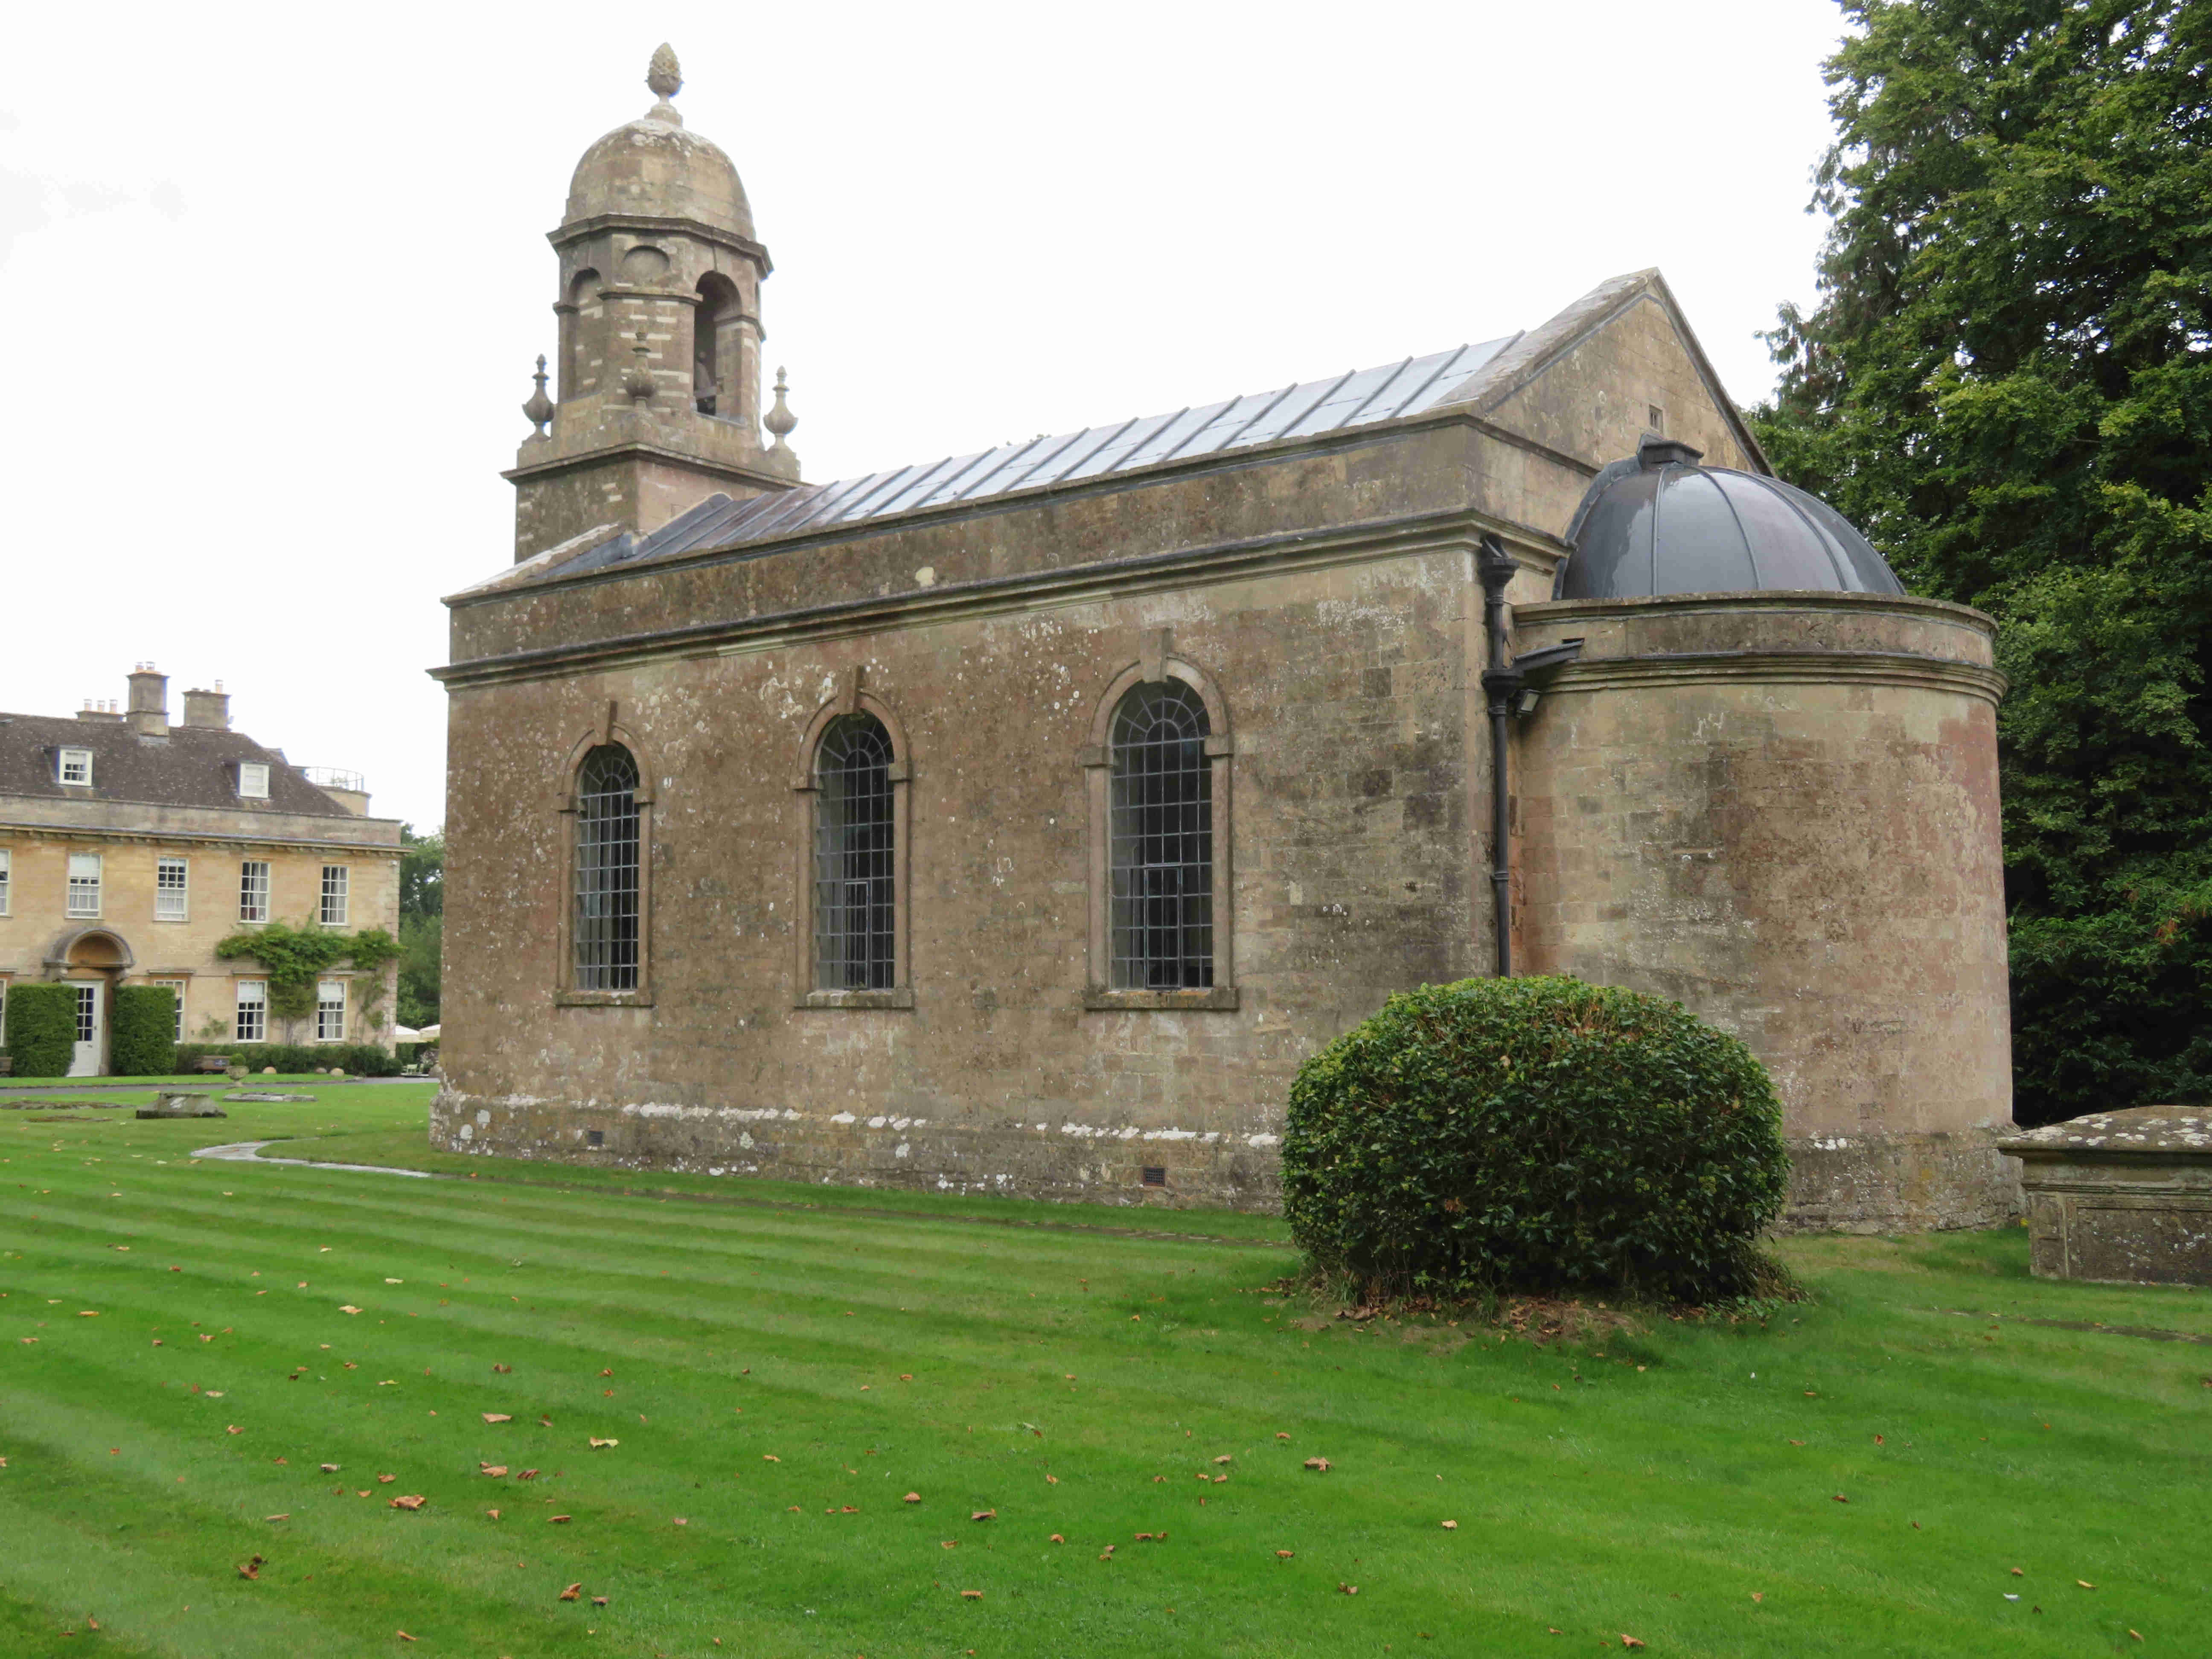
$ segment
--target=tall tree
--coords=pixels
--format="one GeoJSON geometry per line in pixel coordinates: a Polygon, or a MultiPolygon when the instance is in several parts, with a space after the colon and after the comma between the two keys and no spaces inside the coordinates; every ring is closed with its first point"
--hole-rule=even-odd
{"type": "Polygon", "coordinates": [[[1831,216],[1814,309],[1785,308],[1769,340],[1784,369],[1774,404],[1755,412],[1761,439],[1783,475],[1826,497],[1870,533],[1914,592],[1971,604],[1998,618],[1998,662],[2012,681],[2000,718],[2014,994],[2016,1115],[2034,1122],[2142,1103],[2212,1096],[2212,0],[1840,0],[1855,30],[1826,66],[1837,139],[1817,169],[1814,205],[1831,216]]]}
{"type": "Polygon", "coordinates": [[[400,955],[398,991],[399,1023],[417,1029],[439,1023],[441,981],[443,838],[439,830],[418,836],[410,825],[403,825],[400,877],[400,955]]]}

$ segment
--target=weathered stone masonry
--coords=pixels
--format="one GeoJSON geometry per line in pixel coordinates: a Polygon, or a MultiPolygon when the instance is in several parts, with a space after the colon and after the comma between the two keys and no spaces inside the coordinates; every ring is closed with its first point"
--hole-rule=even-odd
{"type": "Polygon", "coordinates": [[[799,485],[784,406],[758,416],[760,248],[728,159],[675,123],[672,62],[655,110],[587,152],[557,244],[566,375],[518,459],[519,563],[452,599],[447,931],[454,959],[433,1139],[453,1147],[793,1177],[1147,1202],[1273,1203],[1283,1100],[1298,1063],[1398,988],[1489,971],[1489,763],[1478,545],[1494,535],[1516,561],[1515,648],[1583,641],[1516,728],[1513,770],[1514,926],[1522,965],[1661,990],[1745,1036],[1777,1074],[1798,1161],[1797,1222],[1863,1227],[1960,1224],[2001,1212],[2011,1198],[1992,1140],[2009,1120],[1989,623],[1975,613],[1876,590],[1551,600],[1569,526],[1600,471],[1662,428],[1679,447],[1649,452],[1670,488],[1765,467],[1656,272],[1609,282],[1534,332],[1327,382],[831,485],[799,485]],[[1107,734],[1117,697],[1138,685],[1181,686],[1204,712],[1212,819],[1210,982],[1119,988],[1107,969],[1107,734]],[[815,976],[813,839],[826,806],[812,743],[855,713],[888,734],[891,887],[879,983],[825,988],[815,976]],[[640,960],[611,989],[582,983],[579,766],[616,745],[634,760],[640,960]],[[661,305],[635,364],[609,370],[615,302],[661,305]],[[732,271],[742,305],[727,318],[699,298],[732,271]],[[576,285],[583,247],[627,274],[576,285]]]}

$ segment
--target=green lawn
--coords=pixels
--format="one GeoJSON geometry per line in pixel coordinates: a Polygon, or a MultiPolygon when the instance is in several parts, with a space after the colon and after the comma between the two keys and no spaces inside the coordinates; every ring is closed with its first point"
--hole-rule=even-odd
{"type": "Polygon", "coordinates": [[[2099,1322],[2212,1336],[2212,1295],[2031,1282],[2020,1232],[1923,1240],[1808,1240],[1785,1249],[1819,1298],[1759,1328],[1672,1324],[1579,1350],[1501,1340],[1489,1328],[1352,1327],[1267,1291],[1293,1260],[1265,1219],[840,1192],[696,1177],[657,1183],[604,1171],[418,1157],[479,1177],[437,1181],[189,1158],[214,1140],[317,1136],[316,1154],[406,1153],[428,1090],[334,1089],[313,1103],[235,1107],[223,1122],[0,1111],[0,1651],[13,1655],[763,1655],[1560,1654],[1639,1638],[1651,1655],[2204,1654],[2212,1613],[2212,1347],[2029,1322],[2099,1322]]]}

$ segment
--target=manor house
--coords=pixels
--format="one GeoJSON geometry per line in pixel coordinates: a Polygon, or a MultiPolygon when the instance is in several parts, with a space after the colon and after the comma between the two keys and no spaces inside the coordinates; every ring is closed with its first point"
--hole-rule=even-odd
{"type": "Polygon", "coordinates": [[[1907,593],[1857,531],[1772,472],[1656,270],[1607,281],[1534,329],[1261,391],[1096,427],[829,483],[803,482],[783,386],[763,406],[763,291],[771,265],[731,160],[684,125],[665,47],[647,77],[658,101],[584,153],[555,231],[556,365],[526,406],[513,564],[451,598],[447,945],[472,972],[449,989],[434,1139],[449,1147],[793,1178],[1138,1202],[1272,1204],[1285,1091],[1298,1063],[1401,988],[1499,971],[1569,973],[1666,994],[1742,1036],[1772,1070],[1788,1115],[1796,1224],[1882,1229],[1987,1221],[2013,1201],[1996,1142],[2011,1112],[1990,620],[1907,593]]]}
{"type": "Polygon", "coordinates": [[[70,1075],[106,1073],[111,993],[125,982],[164,985],[176,993],[178,1041],[373,1043],[387,1040],[395,966],[365,975],[341,967],[320,979],[312,1013],[289,1021],[271,1011],[266,971],[252,959],[216,956],[220,942],[274,921],[343,929],[397,928],[400,824],[368,816],[369,799],[357,774],[299,767],[230,725],[229,698],[221,687],[185,691],[180,720],[170,720],[167,677],[143,663],[129,675],[126,707],[88,700],[75,717],[0,714],[0,1041],[9,984],[29,979],[62,980],[75,987],[77,1024],[70,1075]]]}

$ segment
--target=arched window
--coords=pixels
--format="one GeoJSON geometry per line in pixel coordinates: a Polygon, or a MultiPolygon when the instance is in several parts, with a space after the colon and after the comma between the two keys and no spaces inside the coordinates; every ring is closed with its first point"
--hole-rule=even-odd
{"type": "Polygon", "coordinates": [[[815,775],[817,794],[813,855],[814,988],[825,991],[886,990],[895,987],[896,973],[895,823],[891,742],[882,723],[869,713],[860,711],[839,716],[824,730],[817,749],[815,775]]]}
{"type": "Polygon", "coordinates": [[[1214,977],[1212,805],[1212,771],[1206,747],[1210,722],[1198,692],[1178,679],[1139,683],[1122,697],[1114,712],[1109,740],[1110,985],[1115,989],[1182,990],[1212,988],[1214,977]]]}
{"type": "Polygon", "coordinates": [[[722,397],[725,381],[721,362],[721,335],[725,324],[735,321],[740,301],[735,286],[720,272],[708,272],[700,279],[696,289],[699,298],[694,311],[693,371],[695,407],[700,414],[734,416],[739,413],[733,386],[726,402],[722,397]]]}
{"type": "Polygon", "coordinates": [[[575,783],[573,919],[574,988],[580,991],[629,991],[638,988],[640,967],[640,848],[637,764],[627,747],[610,742],[589,750],[579,768],[575,783]]]}
{"type": "Polygon", "coordinates": [[[599,303],[600,279],[596,270],[586,269],[573,277],[563,300],[554,307],[559,315],[559,352],[557,398],[563,403],[584,396],[590,352],[586,345],[587,325],[584,314],[586,308],[596,308],[599,303]]]}

